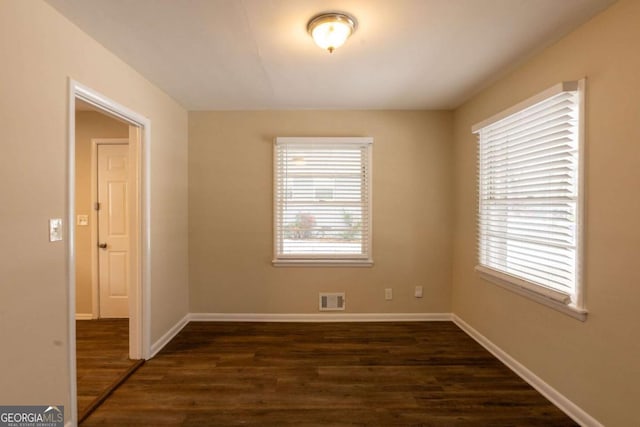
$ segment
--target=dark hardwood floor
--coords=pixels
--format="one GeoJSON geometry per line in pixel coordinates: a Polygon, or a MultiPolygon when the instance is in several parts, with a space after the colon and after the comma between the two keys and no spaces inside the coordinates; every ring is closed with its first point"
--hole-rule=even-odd
{"type": "Polygon", "coordinates": [[[97,320],[82,320],[76,321],[76,353],[78,413],[82,414],[91,404],[98,397],[123,375],[135,363],[128,356],[129,345],[128,340],[128,319],[101,319],[97,320]]]}
{"type": "Polygon", "coordinates": [[[135,373],[84,422],[83,426],[219,426],[242,425],[267,426],[363,425],[490,426],[572,426],[576,424],[458,328],[451,322],[408,323],[191,323],[153,359],[149,361],[135,373]]]}

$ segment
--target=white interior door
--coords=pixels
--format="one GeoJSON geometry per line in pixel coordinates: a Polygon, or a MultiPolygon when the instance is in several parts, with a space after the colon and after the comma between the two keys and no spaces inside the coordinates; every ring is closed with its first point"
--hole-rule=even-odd
{"type": "Polygon", "coordinates": [[[124,318],[129,317],[130,267],[130,212],[129,205],[130,201],[129,174],[130,163],[129,158],[129,148],[127,144],[99,144],[97,156],[98,200],[99,205],[98,216],[98,240],[99,318],[124,318]]]}

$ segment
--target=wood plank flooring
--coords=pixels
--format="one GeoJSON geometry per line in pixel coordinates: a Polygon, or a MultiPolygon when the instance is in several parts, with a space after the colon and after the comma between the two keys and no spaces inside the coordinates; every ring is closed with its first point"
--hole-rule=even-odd
{"type": "Polygon", "coordinates": [[[190,323],[160,354],[140,368],[100,407],[86,420],[83,426],[221,426],[244,425],[263,426],[370,425],[401,426],[406,425],[449,426],[572,426],[576,424],[458,328],[451,322],[405,323],[190,323]]]}
{"type": "Polygon", "coordinates": [[[78,414],[82,414],[98,396],[123,375],[135,363],[128,356],[129,346],[128,325],[129,319],[101,319],[97,320],[82,320],[76,321],[76,354],[78,409],[78,414]]]}

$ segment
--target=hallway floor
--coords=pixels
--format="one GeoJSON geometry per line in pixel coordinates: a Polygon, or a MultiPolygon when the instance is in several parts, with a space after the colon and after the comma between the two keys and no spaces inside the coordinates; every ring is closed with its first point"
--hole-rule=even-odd
{"type": "Polygon", "coordinates": [[[101,319],[97,320],[76,320],[76,336],[78,413],[80,414],[105,390],[126,372],[134,363],[128,356],[129,346],[128,325],[129,319],[101,319]]]}

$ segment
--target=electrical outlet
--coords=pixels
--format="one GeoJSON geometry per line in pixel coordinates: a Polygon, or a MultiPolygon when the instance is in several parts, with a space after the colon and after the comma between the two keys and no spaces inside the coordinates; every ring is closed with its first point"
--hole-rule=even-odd
{"type": "Polygon", "coordinates": [[[393,297],[392,292],[392,288],[386,288],[385,291],[385,300],[392,300],[393,297]]]}
{"type": "Polygon", "coordinates": [[[422,298],[423,296],[423,286],[416,286],[415,289],[414,296],[417,298],[422,298]]]}

